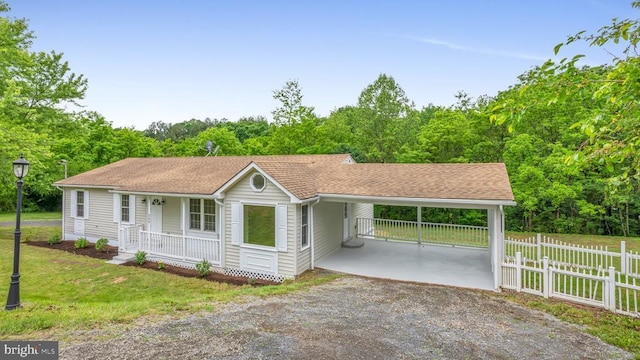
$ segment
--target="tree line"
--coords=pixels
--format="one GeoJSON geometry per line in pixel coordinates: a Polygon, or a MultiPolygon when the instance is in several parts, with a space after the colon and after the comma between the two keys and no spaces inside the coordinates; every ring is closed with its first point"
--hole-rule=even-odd
{"type": "MultiPolygon", "coordinates": [[[[87,88],[87,78],[72,72],[61,53],[32,51],[31,46],[35,36],[28,28],[26,20],[10,17],[8,4],[0,1],[0,140],[0,154],[4,170],[0,171],[0,212],[15,211],[15,180],[9,167],[22,151],[32,166],[23,191],[26,211],[59,210],[61,192],[50,184],[64,177],[63,159],[67,164],[70,176],[129,157],[207,156],[205,145],[209,140],[219,147],[218,155],[349,153],[359,162],[439,163],[505,162],[518,206],[506,208],[508,230],[623,235],[638,235],[640,230],[638,184],[640,133],[638,97],[640,69],[636,48],[640,34],[637,19],[614,20],[595,34],[578,33],[554,49],[559,54],[573,44],[586,41],[593,46],[603,46],[611,42],[625,46],[620,54],[612,54],[612,63],[599,66],[580,66],[580,55],[544,63],[521,75],[515,84],[493,96],[473,98],[461,91],[451,106],[415,106],[392,76],[383,73],[363,90],[354,103],[337,108],[327,116],[318,116],[313,107],[304,102],[303,89],[297,80],[290,80],[272,94],[279,104],[272,112],[272,121],[261,116],[236,119],[191,119],[176,123],[155,122],[142,132],[131,127],[116,128],[97,111],[69,111],[66,105],[82,102],[87,88]]],[[[445,209],[427,209],[424,215],[426,221],[483,224],[485,220],[480,212],[445,209]]],[[[415,208],[376,207],[380,216],[415,219],[415,208]]]]}

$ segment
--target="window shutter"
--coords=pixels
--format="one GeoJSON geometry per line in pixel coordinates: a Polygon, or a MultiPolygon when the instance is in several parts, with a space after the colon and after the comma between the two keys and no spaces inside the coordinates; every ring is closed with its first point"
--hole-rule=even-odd
{"type": "Polygon", "coordinates": [[[121,213],[120,203],[121,195],[119,194],[113,194],[113,222],[117,224],[120,220],[120,211],[121,213]]]}
{"type": "Polygon", "coordinates": [[[276,210],[276,244],[278,251],[287,251],[287,205],[277,205],[276,210]]]}
{"type": "Polygon", "coordinates": [[[71,193],[70,213],[70,217],[75,218],[77,217],[77,190],[72,190],[71,193]]]}
{"type": "Polygon", "coordinates": [[[89,192],[90,191],[86,190],[84,192],[84,199],[85,203],[84,208],[84,219],[89,219],[89,207],[90,209],[89,200],[89,192]]]}
{"type": "Polygon", "coordinates": [[[130,195],[129,200],[130,198],[129,207],[130,207],[129,210],[130,216],[129,223],[131,224],[135,224],[136,222],[136,199],[135,195],[130,195]]]}
{"type": "Polygon", "coordinates": [[[231,243],[234,245],[240,245],[242,236],[241,219],[241,203],[231,203],[231,243]]]}

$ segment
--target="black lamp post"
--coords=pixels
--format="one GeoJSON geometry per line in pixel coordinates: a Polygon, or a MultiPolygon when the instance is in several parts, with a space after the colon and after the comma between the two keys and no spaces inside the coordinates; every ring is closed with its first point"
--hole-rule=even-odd
{"type": "Polygon", "coordinates": [[[18,178],[17,183],[17,197],[16,220],[16,225],[14,241],[14,252],[13,273],[11,276],[11,281],[7,303],[5,309],[8,310],[12,310],[20,307],[20,299],[19,280],[20,276],[19,271],[19,262],[20,240],[21,231],[20,230],[20,219],[22,203],[22,195],[23,177],[27,175],[29,167],[29,162],[24,159],[23,154],[21,154],[19,159],[13,162],[13,169],[14,175],[18,178]]]}

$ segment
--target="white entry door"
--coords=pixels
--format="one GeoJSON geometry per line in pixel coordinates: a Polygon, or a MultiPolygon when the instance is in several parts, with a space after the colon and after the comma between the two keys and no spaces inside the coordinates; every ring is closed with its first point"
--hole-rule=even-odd
{"type": "Polygon", "coordinates": [[[162,217],[163,199],[160,197],[151,197],[150,200],[150,231],[160,233],[162,232],[162,217]]]}
{"type": "Polygon", "coordinates": [[[347,240],[351,238],[350,231],[350,223],[351,207],[351,203],[347,203],[345,202],[343,206],[343,240],[347,240]]]}

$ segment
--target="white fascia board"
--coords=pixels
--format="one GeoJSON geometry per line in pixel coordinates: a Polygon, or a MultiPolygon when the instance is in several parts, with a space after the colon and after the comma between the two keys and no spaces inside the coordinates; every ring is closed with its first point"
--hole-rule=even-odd
{"type": "Polygon", "coordinates": [[[52,186],[61,187],[71,188],[86,189],[92,189],[90,188],[99,189],[114,189],[114,186],[96,185],[79,185],[61,184],[55,185],[57,184],[52,184],[52,186]]]}
{"type": "Polygon", "coordinates": [[[174,197],[184,198],[188,197],[193,198],[216,199],[217,197],[211,194],[205,195],[207,194],[197,194],[175,193],[170,193],[148,192],[135,191],[117,190],[111,190],[110,193],[125,194],[137,195],[148,196],[174,197]]]}
{"type": "Polygon", "coordinates": [[[247,174],[251,171],[254,170],[258,172],[277,187],[288,196],[289,196],[291,203],[297,204],[303,202],[285,188],[282,185],[269,175],[256,164],[252,161],[250,164],[229,180],[214,193],[214,197],[218,198],[223,199],[227,190],[232,187],[241,179],[247,174]]]}
{"type": "Polygon", "coordinates": [[[450,208],[459,208],[482,209],[492,208],[496,206],[515,206],[517,202],[508,200],[485,200],[463,199],[445,199],[423,198],[391,197],[354,195],[336,194],[319,194],[322,201],[347,202],[358,202],[380,204],[386,205],[435,207],[450,208]]]}

